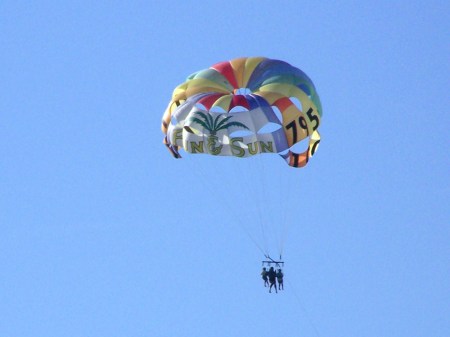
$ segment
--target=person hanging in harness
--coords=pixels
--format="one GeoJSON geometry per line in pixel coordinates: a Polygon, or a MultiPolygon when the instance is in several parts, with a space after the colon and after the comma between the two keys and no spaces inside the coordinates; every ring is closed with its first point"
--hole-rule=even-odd
{"type": "Polygon", "coordinates": [[[284,290],[283,277],[284,275],[281,269],[278,269],[277,274],[276,272],[276,276],[278,284],[278,289],[280,290],[284,290]]]}
{"type": "Polygon", "coordinates": [[[268,273],[265,267],[262,268],[261,276],[264,281],[264,287],[267,287],[269,285],[268,278],[268,273]]]}
{"type": "Polygon", "coordinates": [[[270,285],[269,289],[269,293],[270,293],[273,285],[277,294],[276,277],[276,273],[273,267],[270,267],[268,274],[269,281],[270,285]]]}

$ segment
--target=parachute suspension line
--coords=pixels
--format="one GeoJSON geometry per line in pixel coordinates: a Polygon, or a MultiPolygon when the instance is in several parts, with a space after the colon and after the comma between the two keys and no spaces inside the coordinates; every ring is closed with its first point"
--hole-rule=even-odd
{"type": "Polygon", "coordinates": [[[267,185],[271,194],[270,200],[274,201],[272,207],[277,210],[270,213],[270,219],[274,244],[280,259],[283,254],[283,232],[282,230],[286,223],[286,218],[290,208],[288,207],[290,199],[286,189],[285,185],[289,186],[286,174],[289,169],[276,169],[270,171],[270,181],[267,185]],[[278,217],[274,217],[274,214],[278,214],[278,217]]]}
{"type": "Polygon", "coordinates": [[[312,327],[315,333],[316,337],[321,337],[321,336],[318,329],[311,318],[310,314],[309,313],[306,309],[303,303],[293,286],[289,279],[290,278],[287,278],[287,282],[303,312],[304,312],[305,316],[308,320],[309,323],[312,327]]]}
{"type": "Polygon", "coordinates": [[[260,214],[260,220],[261,234],[265,243],[267,255],[270,248],[268,242],[267,236],[267,232],[270,228],[268,224],[269,219],[268,218],[270,211],[265,204],[265,200],[271,200],[267,196],[267,189],[265,188],[266,182],[266,173],[265,166],[261,157],[263,154],[257,154],[256,159],[258,162],[259,172],[258,177],[259,175],[259,183],[257,184],[261,189],[260,194],[258,190],[258,205],[257,207],[260,214]]]}
{"type": "MultiPolygon", "coordinates": [[[[237,217],[237,224],[244,232],[253,243],[260,252],[265,255],[266,251],[261,247],[255,239],[250,233],[248,229],[245,225],[244,221],[241,217],[237,217]]],[[[211,195],[215,196],[216,200],[224,203],[230,214],[235,213],[235,210],[230,203],[227,198],[220,200],[217,195],[218,186],[214,189],[209,183],[202,184],[207,187],[211,195]]],[[[207,177],[208,173],[202,166],[199,162],[194,160],[193,162],[196,169],[200,172],[203,177],[207,177]]],[[[199,180],[204,182],[204,179],[199,179],[199,180]]],[[[234,219],[233,220],[234,223],[234,219]]]]}
{"type": "Polygon", "coordinates": [[[260,249],[264,255],[268,254],[268,244],[264,225],[263,206],[264,197],[259,192],[256,188],[257,186],[261,186],[261,183],[255,184],[254,180],[255,176],[259,176],[259,174],[254,174],[254,170],[243,170],[240,164],[244,164],[243,160],[252,160],[249,158],[245,159],[235,159],[238,161],[234,167],[239,171],[238,174],[242,178],[242,182],[247,195],[254,193],[250,196],[256,198],[256,209],[258,216],[258,221],[261,229],[262,241],[264,249],[260,249]],[[251,185],[256,185],[254,187],[251,185]]]}
{"type": "Polygon", "coordinates": [[[290,221],[287,221],[287,216],[285,216],[285,220],[283,224],[282,225],[281,231],[280,246],[280,256],[283,255],[286,238],[288,233],[289,225],[290,221]]]}
{"type": "Polygon", "coordinates": [[[279,207],[281,200],[276,198],[276,189],[278,189],[276,176],[281,174],[282,170],[276,169],[274,174],[273,169],[269,165],[264,167],[264,176],[265,180],[264,185],[264,190],[267,200],[270,200],[272,204],[265,207],[267,213],[267,217],[268,227],[271,231],[272,241],[274,246],[273,249],[277,251],[278,255],[280,255],[280,250],[277,244],[279,233],[279,228],[280,207],[279,207]]]}
{"type": "MultiPolygon", "coordinates": [[[[293,214],[290,210],[297,209],[298,205],[300,204],[300,200],[297,200],[298,193],[296,193],[296,185],[298,181],[299,183],[299,178],[295,175],[295,179],[289,178],[295,174],[290,170],[289,169],[286,175],[280,175],[280,184],[283,186],[281,190],[283,194],[282,198],[283,202],[282,213],[283,214],[280,229],[280,255],[283,255],[284,251],[284,248],[289,229],[293,221],[294,221],[293,214]]],[[[295,219],[299,219],[296,216],[295,219]]]]}
{"type": "Polygon", "coordinates": [[[284,170],[277,170],[277,178],[278,187],[277,185],[278,193],[278,202],[281,219],[281,223],[278,226],[277,237],[278,249],[278,253],[280,257],[280,261],[283,252],[282,241],[282,229],[284,226],[286,219],[288,209],[287,204],[288,200],[286,193],[284,183],[286,179],[286,175],[284,174],[284,170]]]}
{"type": "Polygon", "coordinates": [[[289,191],[292,190],[286,185],[288,184],[283,184],[282,178],[281,180],[280,178],[280,183],[282,187],[280,192],[282,199],[283,203],[282,210],[282,215],[280,227],[280,234],[278,243],[280,256],[283,255],[284,245],[286,234],[286,229],[288,225],[288,208],[287,203],[291,202],[290,195],[289,191]],[[284,189],[284,194],[283,192],[284,189]]]}

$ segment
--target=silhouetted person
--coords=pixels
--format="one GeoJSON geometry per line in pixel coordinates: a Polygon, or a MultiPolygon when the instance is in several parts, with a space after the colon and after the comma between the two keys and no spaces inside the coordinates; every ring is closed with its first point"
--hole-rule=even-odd
{"type": "Polygon", "coordinates": [[[261,274],[262,278],[264,281],[264,285],[266,288],[269,284],[268,279],[268,273],[265,267],[263,267],[261,274]]]}
{"type": "Polygon", "coordinates": [[[271,293],[272,286],[274,286],[276,292],[277,292],[276,279],[276,273],[273,267],[272,266],[269,270],[268,275],[270,285],[269,289],[269,293],[271,293]]]}
{"type": "Polygon", "coordinates": [[[276,276],[278,284],[278,289],[281,290],[281,289],[284,290],[283,279],[284,274],[283,273],[281,269],[278,269],[277,274],[276,272],[276,276]]]}

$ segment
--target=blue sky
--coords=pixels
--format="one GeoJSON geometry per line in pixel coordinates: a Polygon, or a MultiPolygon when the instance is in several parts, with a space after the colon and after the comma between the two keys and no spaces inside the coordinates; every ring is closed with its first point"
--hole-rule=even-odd
{"type": "Polygon", "coordinates": [[[260,336],[267,333],[287,336],[398,337],[446,337],[450,335],[450,266],[449,107],[450,4],[444,1],[341,1],[336,3],[292,1],[154,1],[41,2],[3,1],[0,5],[0,262],[0,335],[9,337],[96,336],[260,336]],[[292,170],[278,156],[268,161],[265,173],[249,174],[255,161],[234,161],[198,156],[174,160],[163,145],[160,121],[173,89],[192,73],[218,62],[242,56],[263,56],[284,60],[304,70],[314,80],[323,104],[320,148],[306,169],[292,170]],[[269,218],[275,231],[288,229],[284,247],[286,290],[278,295],[268,294],[259,277],[262,255],[252,239],[259,240],[259,217],[269,218]],[[286,196],[286,203],[276,203],[275,195],[286,196]],[[247,191],[241,182],[247,178],[252,181],[247,191]]]}

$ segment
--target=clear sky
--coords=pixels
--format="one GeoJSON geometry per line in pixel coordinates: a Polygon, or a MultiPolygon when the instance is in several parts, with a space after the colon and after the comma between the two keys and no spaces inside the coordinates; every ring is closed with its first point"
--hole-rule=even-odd
{"type": "Polygon", "coordinates": [[[450,119],[450,3],[446,1],[262,1],[2,1],[0,10],[0,336],[15,337],[167,336],[172,337],[229,336],[450,337],[450,185],[449,133],[450,119]],[[174,160],[162,143],[161,117],[175,87],[189,75],[214,63],[242,56],[263,56],[284,60],[304,70],[315,83],[323,104],[320,149],[305,169],[290,169],[277,155],[270,158],[265,179],[259,171],[249,175],[254,163],[251,159],[239,162],[199,156],[174,160]],[[268,219],[275,230],[287,230],[284,248],[286,290],[270,295],[259,277],[263,256],[257,245],[261,218],[268,219]],[[245,190],[242,180],[262,179],[245,190]]]}

